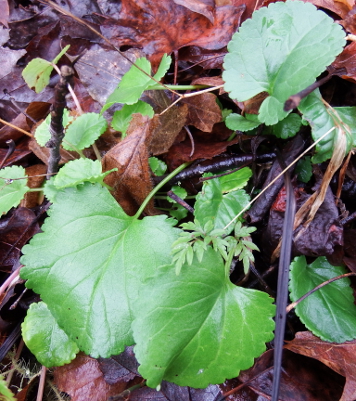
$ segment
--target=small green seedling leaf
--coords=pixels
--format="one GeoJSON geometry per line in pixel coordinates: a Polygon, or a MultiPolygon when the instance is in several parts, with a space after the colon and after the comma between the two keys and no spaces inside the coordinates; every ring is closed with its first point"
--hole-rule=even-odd
{"type": "MultiPolygon", "coordinates": [[[[110,95],[100,113],[102,113],[114,104],[119,103],[131,105],[136,103],[139,99],[144,91],[156,84],[150,77],[151,76],[145,74],[134,65],[133,65],[127,73],[123,77],[115,91],[110,95]]],[[[171,56],[164,55],[154,79],[159,80],[164,76],[168,69],[171,62],[171,56]]],[[[151,74],[151,63],[145,58],[143,57],[136,60],[135,64],[148,74],[151,74]]]]}
{"type": "MultiPolygon", "coordinates": [[[[342,278],[331,283],[314,292],[296,306],[295,310],[297,314],[308,329],[325,341],[341,343],[352,340],[356,338],[356,306],[354,303],[353,291],[348,278],[342,278]]],[[[292,301],[295,301],[320,284],[329,279],[346,273],[345,268],[331,265],[325,257],[319,257],[312,264],[307,264],[305,256],[299,256],[294,259],[291,265],[290,284],[290,294],[292,301]]]]}
{"type": "Polygon", "coordinates": [[[58,324],[77,345],[79,349],[94,357],[116,355],[123,351],[125,346],[133,344],[131,325],[135,313],[131,302],[139,295],[142,282],[158,268],[172,259],[170,252],[171,245],[178,235],[179,230],[171,226],[174,222],[162,215],[145,217],[142,221],[126,215],[107,189],[98,184],[84,183],[75,188],[65,188],[57,194],[56,201],[49,210],[49,216],[42,227],[43,232],[35,235],[28,245],[23,246],[21,277],[28,280],[25,285],[41,295],[58,324]]]}
{"type": "Polygon", "coordinates": [[[77,346],[58,325],[58,324],[44,302],[32,303],[22,324],[22,335],[25,343],[31,352],[35,355],[38,362],[47,367],[62,366],[71,362],[79,351],[77,346]]]}
{"type": "MultiPolygon", "coordinates": [[[[39,145],[41,146],[45,146],[47,142],[51,139],[50,126],[51,119],[51,115],[49,114],[43,122],[36,128],[35,133],[35,138],[39,145]]],[[[66,128],[74,119],[74,117],[69,115],[69,111],[66,109],[64,109],[63,116],[63,127],[66,128]]]]}
{"type": "Polygon", "coordinates": [[[21,73],[25,81],[30,88],[35,90],[36,94],[40,92],[49,84],[50,76],[53,70],[53,64],[57,64],[59,60],[65,53],[69,49],[70,45],[65,46],[61,52],[50,62],[41,58],[36,58],[30,61],[21,73]]]}
{"type": "Polygon", "coordinates": [[[135,354],[140,364],[139,371],[150,387],[157,387],[164,379],[182,386],[205,388],[211,383],[222,383],[226,379],[238,376],[239,371],[252,366],[253,362],[265,349],[265,342],[270,341],[273,337],[275,307],[271,298],[266,293],[234,286],[226,276],[224,264],[220,256],[209,247],[200,263],[195,257],[191,266],[184,265],[180,275],[175,274],[174,266],[169,265],[158,268],[156,273],[143,289],[137,302],[137,309],[142,311],[133,324],[134,338],[136,343],[135,354]]]}
{"type": "Polygon", "coordinates": [[[154,111],[152,107],[147,103],[143,101],[139,100],[137,103],[130,105],[125,104],[121,110],[115,111],[113,117],[111,125],[117,131],[121,132],[124,137],[132,119],[134,113],[139,113],[142,115],[148,115],[151,119],[154,115],[154,111]]]}
{"type": "Polygon", "coordinates": [[[3,401],[17,401],[17,400],[7,386],[7,384],[3,376],[1,374],[0,377],[0,399],[3,401]]]}
{"type": "Polygon", "coordinates": [[[317,78],[342,50],[345,43],[345,34],[340,25],[334,23],[333,19],[323,12],[318,10],[312,4],[299,1],[286,1],[273,3],[254,12],[252,18],[245,21],[234,35],[228,46],[229,53],[225,57],[223,78],[225,82],[225,90],[230,93],[230,98],[242,101],[247,100],[262,92],[267,92],[270,96],[263,101],[260,109],[259,120],[267,125],[273,125],[287,116],[283,109],[285,100],[313,83],[317,78]]]}
{"type": "Polygon", "coordinates": [[[150,157],[149,160],[149,164],[152,171],[156,176],[161,176],[166,173],[167,167],[167,166],[165,162],[155,157],[150,157]]]}
{"type": "Polygon", "coordinates": [[[296,167],[295,172],[298,176],[299,180],[305,183],[309,182],[312,176],[312,167],[311,158],[308,156],[298,161],[296,167]]]}
{"type": "Polygon", "coordinates": [[[232,130],[237,131],[247,132],[252,130],[258,127],[261,123],[258,119],[257,115],[252,115],[250,116],[255,116],[255,118],[250,118],[250,119],[241,115],[234,113],[232,113],[227,116],[225,120],[225,123],[228,128],[232,130]]]}
{"type": "Polygon", "coordinates": [[[294,113],[292,113],[272,127],[272,133],[278,138],[286,139],[295,136],[300,129],[302,122],[301,118],[298,114],[294,113]]]}
{"type": "Polygon", "coordinates": [[[107,122],[105,118],[101,115],[96,113],[85,113],[74,120],[67,128],[63,142],[63,148],[67,150],[82,150],[92,145],[100,136],[102,134],[106,131],[107,127],[107,122]]]}
{"type": "Polygon", "coordinates": [[[303,118],[308,121],[312,129],[312,136],[315,142],[328,131],[335,127],[336,129],[332,131],[316,145],[316,153],[312,159],[312,163],[320,163],[329,159],[332,155],[337,138],[337,131],[340,126],[343,130],[345,136],[346,134],[347,146],[346,153],[349,152],[352,147],[356,145],[356,107],[338,107],[332,108],[325,104],[322,99],[318,88],[304,99],[303,99],[298,108],[303,115],[303,118]]]}
{"type": "Polygon", "coordinates": [[[12,167],[7,167],[0,170],[0,210],[1,214],[7,213],[12,207],[18,206],[20,202],[23,198],[25,194],[29,189],[27,185],[27,177],[24,168],[19,166],[10,166],[12,167]]]}
{"type": "Polygon", "coordinates": [[[45,195],[52,203],[55,202],[57,194],[61,191],[59,190],[70,187],[74,187],[85,182],[98,183],[105,186],[104,183],[104,178],[109,174],[118,169],[113,169],[102,173],[102,168],[101,163],[97,160],[93,161],[85,158],[74,160],[67,163],[59,170],[58,174],[45,183],[44,190],[45,195]]]}
{"type": "Polygon", "coordinates": [[[246,186],[248,182],[252,175],[252,170],[248,167],[244,167],[233,173],[224,175],[218,178],[221,186],[221,191],[224,193],[228,193],[242,188],[246,186]]]}
{"type": "MultiPolygon", "coordinates": [[[[210,220],[213,224],[214,229],[223,229],[249,202],[249,196],[242,188],[223,195],[222,185],[219,178],[215,178],[204,182],[203,189],[197,196],[195,206],[195,218],[203,225],[210,220]]],[[[204,175],[204,177],[213,176],[209,173],[204,175]]],[[[232,230],[234,226],[230,225],[229,229],[232,230]]],[[[223,184],[227,186],[229,184],[223,184]]]]}

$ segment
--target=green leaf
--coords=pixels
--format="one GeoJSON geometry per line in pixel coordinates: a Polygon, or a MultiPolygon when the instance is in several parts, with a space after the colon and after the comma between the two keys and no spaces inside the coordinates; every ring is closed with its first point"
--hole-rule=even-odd
{"type": "Polygon", "coordinates": [[[317,140],[333,127],[337,128],[332,131],[316,145],[316,153],[312,159],[312,163],[320,163],[331,158],[334,149],[334,145],[337,140],[337,131],[338,127],[342,127],[347,140],[347,145],[346,154],[356,143],[356,107],[337,107],[333,108],[326,106],[321,97],[319,89],[317,89],[304,99],[303,99],[298,108],[303,115],[303,118],[308,121],[312,129],[312,136],[315,142],[317,140]]]}
{"type": "Polygon", "coordinates": [[[150,157],[149,160],[149,164],[152,171],[156,176],[161,176],[166,172],[167,168],[167,164],[163,161],[155,157],[150,157]]]}
{"type": "Polygon", "coordinates": [[[219,177],[219,181],[221,186],[221,189],[223,193],[227,193],[242,188],[247,185],[249,179],[251,178],[252,174],[252,170],[248,167],[244,167],[237,171],[230,174],[225,175],[221,177],[219,177]]]}
{"type": "Polygon", "coordinates": [[[105,132],[107,128],[107,122],[105,118],[101,115],[96,113],[85,113],[74,120],[69,126],[66,131],[65,136],[63,142],[63,148],[67,150],[81,150],[87,148],[92,145],[99,136],[105,132]],[[74,149],[72,146],[69,145],[74,145],[74,149]]]}
{"type": "Polygon", "coordinates": [[[291,113],[284,119],[272,127],[272,131],[275,136],[279,138],[286,139],[295,136],[296,134],[299,130],[302,124],[301,119],[299,115],[295,113],[291,113]]]}
{"type": "Polygon", "coordinates": [[[60,191],[57,196],[56,203],[50,207],[49,216],[42,227],[43,233],[36,234],[32,240],[23,249],[21,277],[28,280],[26,286],[39,293],[60,326],[77,345],[83,351],[95,357],[101,356],[105,357],[122,352],[125,346],[133,343],[131,325],[134,313],[130,302],[140,294],[141,281],[153,274],[157,267],[171,260],[171,245],[178,235],[179,230],[172,227],[173,222],[162,215],[149,217],[139,220],[126,215],[107,189],[97,184],[84,183],[76,188],[67,188],[60,191]]]}
{"type": "MultiPolygon", "coordinates": [[[[295,311],[307,328],[323,340],[333,342],[342,343],[356,338],[356,306],[354,303],[353,291],[348,278],[343,278],[328,284],[310,295],[296,306],[295,311]]],[[[291,265],[290,284],[290,294],[292,301],[295,301],[323,282],[340,275],[346,273],[345,268],[333,266],[329,263],[325,257],[319,257],[312,264],[307,264],[305,256],[295,257],[291,265]]]]}
{"type": "Polygon", "coordinates": [[[106,176],[117,169],[113,169],[102,173],[102,168],[101,163],[97,160],[94,161],[86,158],[82,158],[76,160],[70,161],[61,168],[56,176],[47,181],[44,186],[44,194],[52,203],[56,201],[57,194],[62,189],[69,187],[74,187],[85,182],[97,183],[104,185],[103,181],[106,176]]]}
{"type": "MultiPolygon", "coordinates": [[[[45,146],[47,142],[51,139],[50,126],[51,119],[51,115],[49,114],[43,122],[36,128],[35,133],[35,138],[39,145],[41,146],[45,146]]],[[[74,117],[69,115],[69,111],[66,109],[64,109],[62,122],[63,120],[63,127],[66,128],[74,119],[74,117]]]]}
{"type": "Polygon", "coordinates": [[[50,62],[41,58],[36,58],[30,61],[21,73],[25,81],[30,88],[35,90],[37,94],[40,92],[49,84],[50,76],[53,70],[53,65],[51,64],[56,64],[63,55],[69,49],[70,45],[67,45],[54,59],[50,62]]]}
{"type": "MultiPolygon", "coordinates": [[[[222,186],[219,179],[215,178],[215,179],[205,181],[201,192],[196,196],[195,211],[195,218],[203,225],[210,221],[213,223],[214,229],[223,228],[245,207],[246,207],[249,201],[249,196],[244,190],[240,189],[224,195],[222,193],[222,186]]],[[[203,176],[205,177],[213,175],[210,173],[203,176]]],[[[230,225],[229,229],[232,230],[234,226],[230,225]]]]}
{"type": "Polygon", "coordinates": [[[121,110],[115,111],[113,117],[111,125],[116,130],[120,132],[125,135],[128,128],[132,119],[134,113],[139,113],[142,115],[148,115],[151,119],[154,115],[154,111],[152,107],[147,103],[138,99],[138,102],[134,104],[130,105],[124,105],[121,110]]]}
{"type": "Polygon", "coordinates": [[[299,161],[296,166],[295,172],[298,176],[298,179],[303,182],[308,183],[312,176],[312,166],[311,159],[308,155],[307,157],[305,157],[300,160],[299,161]]]}
{"type": "Polygon", "coordinates": [[[0,213],[3,214],[8,212],[12,207],[16,207],[20,202],[23,198],[25,194],[29,189],[26,184],[27,184],[27,177],[24,168],[19,166],[10,166],[12,167],[7,167],[0,170],[0,213]]]}
{"type": "Polygon", "coordinates": [[[17,400],[7,386],[7,384],[5,380],[1,374],[0,377],[0,399],[3,401],[15,401],[17,400]]]}
{"type": "Polygon", "coordinates": [[[241,115],[234,113],[232,113],[227,116],[225,120],[225,123],[228,128],[235,131],[239,131],[246,132],[258,127],[261,124],[260,121],[253,121],[246,118],[241,115]]]}
{"type": "Polygon", "coordinates": [[[44,302],[32,303],[22,324],[22,335],[26,345],[40,363],[46,367],[61,366],[67,364],[75,358],[79,350],[75,342],[69,339],[67,335],[58,325],[56,321],[44,302]]]}
{"type": "Polygon", "coordinates": [[[231,98],[241,101],[247,100],[262,92],[267,92],[270,96],[263,101],[260,109],[259,120],[268,125],[273,125],[287,116],[283,109],[284,103],[290,96],[297,93],[313,83],[316,79],[342,50],[345,43],[345,33],[339,25],[334,23],[323,11],[319,11],[311,4],[298,1],[286,1],[273,3],[254,12],[252,18],[245,21],[234,35],[228,46],[229,53],[225,57],[223,78],[225,82],[225,90],[230,93],[231,98]]]}
{"type": "Polygon", "coordinates": [[[140,364],[139,371],[146,380],[149,387],[157,387],[163,379],[184,386],[204,388],[211,383],[222,383],[226,379],[238,376],[239,372],[253,365],[254,359],[265,350],[265,343],[273,338],[274,323],[272,319],[275,309],[273,301],[266,293],[237,287],[230,282],[225,273],[225,268],[220,256],[209,247],[200,263],[195,257],[192,266],[183,265],[181,273],[177,276],[172,265],[160,267],[154,277],[147,281],[147,285],[142,289],[141,296],[137,301],[137,309],[141,311],[133,323],[134,338],[136,342],[135,354],[140,364]]]}
{"type": "MultiPolygon", "coordinates": [[[[164,54],[161,61],[157,71],[155,75],[154,74],[154,78],[156,81],[160,81],[164,76],[167,72],[171,64],[172,60],[171,56],[169,56],[166,54],[164,54]]],[[[148,90],[149,89],[153,86],[156,86],[157,84],[155,81],[151,80],[148,85],[146,89],[148,90]]]]}
{"type": "MultiPolygon", "coordinates": [[[[157,84],[150,78],[150,76],[145,74],[134,65],[130,69],[123,77],[115,91],[110,95],[100,113],[102,113],[114,104],[119,103],[131,105],[136,103],[139,99],[144,91],[150,87],[151,87],[157,84]]],[[[157,80],[160,80],[165,74],[170,66],[171,60],[171,56],[164,55],[162,59],[156,75],[153,77],[157,80]]],[[[143,57],[136,60],[135,64],[148,74],[151,74],[151,63],[145,58],[143,57]]]]}

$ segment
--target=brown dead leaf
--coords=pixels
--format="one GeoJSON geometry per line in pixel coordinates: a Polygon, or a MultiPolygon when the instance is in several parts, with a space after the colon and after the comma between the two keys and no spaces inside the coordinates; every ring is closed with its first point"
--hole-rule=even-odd
{"type": "Polygon", "coordinates": [[[347,14],[352,8],[354,4],[354,0],[341,0],[337,1],[333,0],[303,0],[306,2],[312,3],[313,5],[329,10],[343,18],[347,15],[347,14]]]}
{"type": "Polygon", "coordinates": [[[211,132],[215,123],[221,122],[222,118],[221,110],[216,101],[216,96],[211,93],[204,93],[199,95],[189,98],[183,100],[183,103],[189,106],[188,110],[187,125],[192,125],[204,132],[211,132]]]}
{"type": "Polygon", "coordinates": [[[121,11],[117,19],[106,20],[102,28],[103,34],[120,47],[125,45],[143,49],[152,63],[154,69],[156,69],[164,53],[168,54],[183,47],[195,45],[205,49],[214,50],[220,49],[227,45],[239,25],[241,16],[246,6],[225,5],[214,8],[214,25],[205,16],[191,11],[187,8],[177,4],[170,0],[162,0],[158,3],[147,0],[122,0],[121,5],[121,11]]]}
{"type": "MultiPolygon", "coordinates": [[[[47,165],[48,163],[49,153],[49,149],[45,147],[41,147],[34,138],[31,138],[28,145],[29,149],[44,163],[47,165]]],[[[59,164],[64,164],[68,162],[69,161],[74,160],[79,158],[79,156],[76,152],[68,151],[62,148],[60,150],[61,159],[59,164]]]]}
{"type": "MultiPolygon", "coordinates": [[[[38,164],[27,167],[25,170],[28,177],[27,184],[28,188],[40,188],[45,180],[46,176],[47,167],[43,164],[38,164]]],[[[21,202],[20,206],[31,208],[35,207],[42,203],[43,199],[43,192],[27,192],[24,197],[24,198],[21,202]]]]}
{"type": "Polygon", "coordinates": [[[71,396],[71,401],[106,401],[109,397],[120,393],[125,390],[127,384],[120,381],[111,385],[106,382],[101,371],[99,361],[81,353],[71,362],[71,363],[55,369],[54,374],[54,381],[59,390],[68,394],[71,396]]]}
{"type": "Polygon", "coordinates": [[[150,123],[152,131],[152,140],[149,147],[149,151],[154,155],[159,155],[167,152],[174,142],[177,136],[183,127],[186,123],[188,112],[188,106],[184,104],[184,105],[172,107],[163,114],[161,115],[155,115],[152,119],[150,123]]]}
{"type": "MultiPolygon", "coordinates": [[[[281,382],[279,396],[279,400],[288,401],[335,401],[341,396],[343,382],[342,377],[317,361],[293,353],[289,351],[284,351],[283,356],[281,382]]],[[[256,360],[254,366],[247,370],[240,373],[237,379],[229,380],[219,386],[225,394],[243,383],[247,383],[227,398],[229,401],[266,401],[271,399],[273,376],[273,350],[268,350],[256,360]]]]}
{"type": "MultiPolygon", "coordinates": [[[[332,64],[332,65],[337,71],[332,74],[339,76],[344,79],[347,79],[351,81],[356,82],[356,42],[352,42],[352,43],[345,47],[341,54],[340,53],[332,64]]],[[[354,19],[355,27],[355,33],[356,31],[356,14],[354,19]]]]}
{"type": "Polygon", "coordinates": [[[214,21],[214,14],[215,4],[214,0],[202,0],[204,1],[198,0],[172,0],[177,4],[183,6],[196,13],[198,13],[206,17],[213,25],[214,21]]]}
{"type": "Polygon", "coordinates": [[[8,0],[0,0],[0,23],[1,23],[6,27],[8,28],[9,10],[8,0]]]}
{"type": "Polygon", "coordinates": [[[310,332],[300,332],[296,334],[295,339],[290,342],[284,347],[298,354],[304,355],[318,360],[329,367],[333,370],[346,378],[346,381],[343,393],[339,401],[354,401],[356,398],[356,340],[346,342],[341,344],[325,342],[316,337],[310,332]]]}
{"type": "MultiPolygon", "coordinates": [[[[135,113],[127,132],[127,137],[117,145],[112,148],[104,157],[102,161],[104,171],[116,168],[119,170],[106,176],[105,183],[114,188],[113,194],[115,198],[127,214],[134,215],[147,196],[153,188],[150,173],[148,161],[149,154],[148,149],[151,143],[152,133],[150,121],[150,117],[135,113]]],[[[153,199],[144,211],[150,215],[157,214],[153,204],[153,199]]]]}

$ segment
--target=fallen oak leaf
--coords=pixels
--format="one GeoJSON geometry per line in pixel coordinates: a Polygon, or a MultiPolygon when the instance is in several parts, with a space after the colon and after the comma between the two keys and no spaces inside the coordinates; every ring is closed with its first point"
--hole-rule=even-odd
{"type": "Polygon", "coordinates": [[[195,45],[205,49],[216,50],[225,47],[239,26],[241,16],[245,9],[245,5],[224,5],[216,7],[214,11],[215,23],[213,24],[203,15],[192,12],[186,8],[169,0],[163,0],[158,4],[148,0],[122,0],[121,5],[121,11],[117,19],[112,18],[106,20],[101,28],[104,35],[116,45],[121,46],[130,46],[142,48],[151,62],[154,69],[157,67],[164,53],[168,54],[183,47],[195,45]]]}
{"type": "Polygon", "coordinates": [[[287,343],[286,348],[298,354],[304,355],[318,360],[326,365],[336,372],[345,377],[346,381],[343,393],[339,401],[354,401],[356,398],[356,340],[346,342],[342,344],[332,343],[323,341],[316,337],[310,332],[297,332],[295,339],[287,343]]]}

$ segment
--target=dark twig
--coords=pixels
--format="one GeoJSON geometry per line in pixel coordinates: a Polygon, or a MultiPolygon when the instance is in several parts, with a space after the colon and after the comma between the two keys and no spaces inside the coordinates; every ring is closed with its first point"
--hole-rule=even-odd
{"type": "Polygon", "coordinates": [[[186,202],[181,198],[174,193],[174,192],[170,190],[170,191],[167,192],[167,195],[176,202],[182,206],[189,211],[189,212],[193,214],[194,213],[194,209],[186,202]]]}
{"type": "MultiPolygon", "coordinates": [[[[207,172],[215,172],[220,171],[227,170],[234,167],[248,165],[255,161],[263,163],[274,160],[275,156],[274,153],[264,154],[265,155],[256,156],[256,158],[251,154],[237,156],[233,156],[216,162],[211,162],[210,164],[202,166],[203,165],[198,164],[187,168],[180,173],[175,176],[168,184],[173,184],[190,178],[197,177],[207,172]]],[[[154,181],[157,183],[163,180],[166,176],[154,177],[154,181]]]]}
{"type": "MultiPolygon", "coordinates": [[[[293,189],[289,173],[289,171],[284,171],[284,180],[286,191],[286,207],[283,225],[283,233],[279,265],[277,291],[277,300],[276,323],[274,345],[274,372],[272,390],[272,401],[278,401],[281,373],[282,358],[286,319],[286,309],[288,298],[288,291],[289,271],[290,265],[293,234],[293,227],[296,205],[293,189]]],[[[277,157],[282,170],[287,169],[283,158],[277,151],[277,157]]]]}
{"type": "Polygon", "coordinates": [[[47,142],[46,147],[50,149],[50,154],[48,164],[47,179],[51,178],[52,174],[58,172],[58,168],[61,156],[60,155],[60,146],[64,136],[63,120],[63,111],[66,106],[66,100],[65,98],[68,93],[68,84],[72,80],[74,73],[73,69],[68,66],[61,66],[61,78],[55,89],[55,98],[52,111],[51,112],[51,123],[50,125],[51,139],[47,142]]]}
{"type": "Polygon", "coordinates": [[[296,94],[289,97],[286,101],[284,105],[284,111],[289,111],[294,109],[298,107],[302,99],[304,98],[312,92],[317,88],[321,86],[329,80],[330,80],[333,75],[334,74],[330,73],[327,76],[315,82],[303,90],[296,94]]]}
{"type": "Polygon", "coordinates": [[[11,156],[15,149],[15,142],[11,139],[7,141],[6,142],[7,146],[8,144],[8,149],[6,154],[2,161],[1,160],[0,169],[1,169],[9,157],[11,156]]]}

